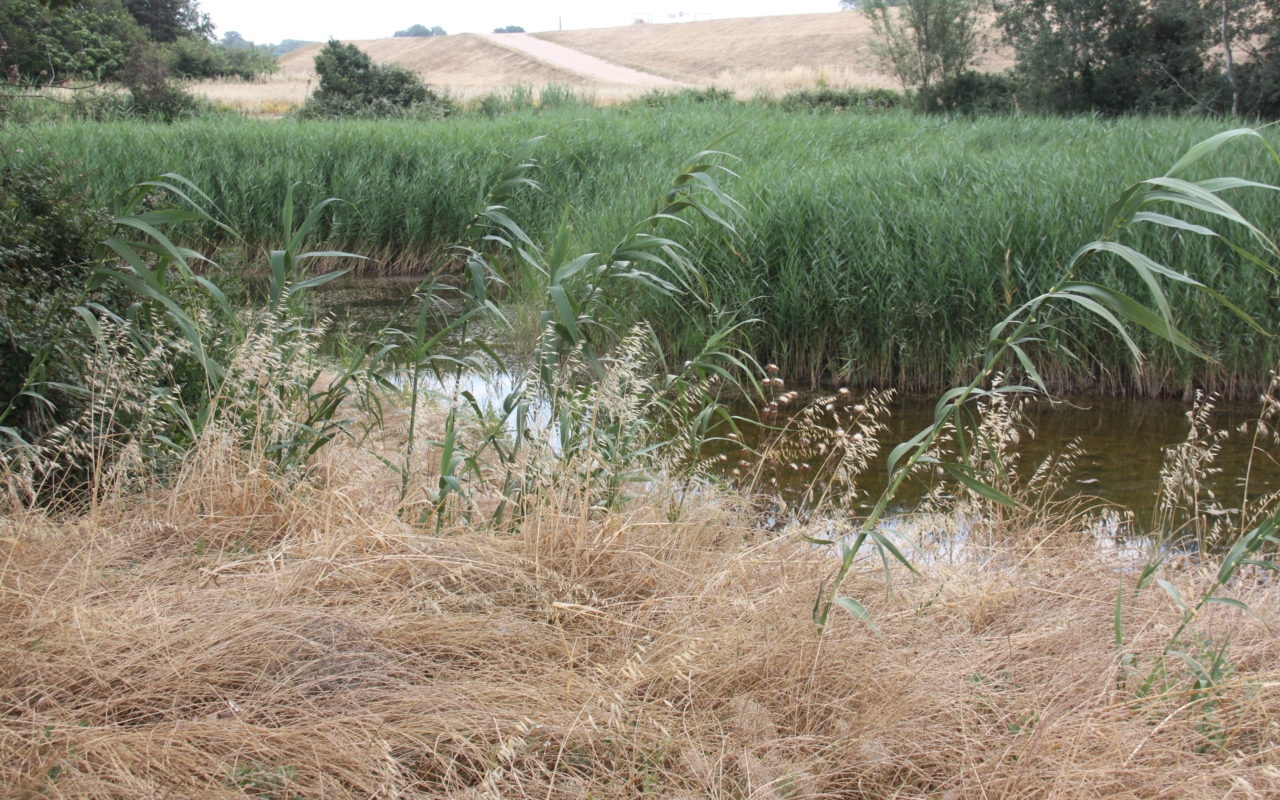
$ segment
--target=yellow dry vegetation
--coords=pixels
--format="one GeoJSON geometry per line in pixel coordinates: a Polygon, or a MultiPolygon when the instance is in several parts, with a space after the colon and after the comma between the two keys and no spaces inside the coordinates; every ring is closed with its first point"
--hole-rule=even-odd
{"type": "MultiPolygon", "coordinates": [[[[638,24],[622,27],[542,33],[538,36],[626,66],[691,83],[713,85],[742,92],[811,88],[818,82],[831,86],[898,87],[895,79],[878,67],[870,46],[872,35],[870,23],[862,14],[851,12],[825,13],[716,20],[671,24],[638,24]]],[[[1003,69],[1013,63],[1007,52],[992,51],[982,61],[983,69],[1003,69]]]]}
{"type": "MultiPolygon", "coordinates": [[[[672,24],[638,24],[620,27],[541,33],[535,35],[596,58],[698,86],[714,86],[734,91],[741,97],[818,87],[898,87],[894,78],[878,66],[870,48],[871,24],[859,13],[841,12],[704,21],[672,24]]],[[[556,84],[587,90],[601,103],[622,99],[645,92],[644,88],[603,83],[569,67],[547,63],[487,37],[470,33],[440,37],[351,40],[377,63],[397,63],[420,74],[430,84],[463,97],[519,85],[535,87],[556,84]]],[[[294,50],[280,58],[281,76],[264,86],[274,87],[275,94],[259,102],[253,90],[211,84],[198,87],[207,95],[236,108],[282,100],[297,104],[305,97],[307,81],[314,77],[314,58],[322,45],[316,44],[294,50]]],[[[984,56],[982,68],[1000,70],[1013,63],[1006,52],[994,50],[984,56]]]]}
{"type": "MultiPolygon", "coordinates": [[[[496,88],[519,84],[530,85],[560,84],[577,86],[592,83],[588,79],[576,73],[556,68],[472,34],[461,34],[442,37],[409,37],[350,41],[379,64],[396,63],[420,74],[432,86],[451,88],[496,88]]],[[[314,75],[314,58],[323,45],[306,45],[279,58],[280,71],[287,75],[314,75]]]]}
{"type": "MultiPolygon", "coordinates": [[[[59,515],[16,509],[0,517],[0,779],[8,797],[118,798],[671,798],[1263,798],[1280,796],[1276,725],[1280,715],[1280,643],[1270,626],[1280,602],[1275,586],[1244,582],[1232,589],[1257,615],[1222,606],[1202,615],[1202,657],[1226,641],[1234,671],[1201,689],[1178,657],[1144,684],[1179,617],[1163,592],[1131,593],[1134,577],[1087,543],[1093,535],[1073,516],[1009,520],[1007,540],[974,540],[967,559],[922,561],[922,576],[899,575],[891,595],[874,559],[856,568],[845,589],[866,601],[880,633],[844,615],[820,638],[807,617],[818,583],[831,575],[832,557],[791,535],[777,538],[757,528],[748,501],[706,494],[674,515],[674,497],[657,492],[605,513],[568,487],[547,495],[508,533],[451,525],[438,532],[405,522],[396,512],[396,480],[370,453],[341,446],[326,453],[303,482],[273,479],[260,457],[214,443],[199,448],[173,482],[59,515]],[[1126,647],[1112,644],[1114,600],[1120,583],[1126,584],[1126,647]]],[[[1163,573],[1191,597],[1212,579],[1211,564],[1163,573]]]]}

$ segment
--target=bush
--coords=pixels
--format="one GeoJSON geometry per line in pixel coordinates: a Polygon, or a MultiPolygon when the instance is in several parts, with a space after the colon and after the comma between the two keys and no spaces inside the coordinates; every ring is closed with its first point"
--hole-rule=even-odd
{"type": "MultiPolygon", "coordinates": [[[[71,305],[80,302],[89,274],[102,258],[99,246],[111,229],[111,216],[88,200],[87,180],[53,158],[49,153],[36,158],[16,161],[11,157],[0,158],[0,309],[0,411],[12,405],[15,413],[8,415],[29,433],[33,425],[34,404],[32,398],[18,397],[29,371],[44,350],[63,347],[66,343],[61,332],[71,305]]],[[[47,358],[46,380],[63,379],[66,359],[47,358]]]]}
{"type": "Polygon", "coordinates": [[[169,71],[161,47],[153,44],[136,48],[120,78],[129,91],[130,100],[125,109],[128,116],[166,122],[199,116],[210,111],[212,107],[207,101],[175,86],[169,81],[169,71]]]}
{"type": "MultiPolygon", "coordinates": [[[[1263,58],[1240,67],[1239,79],[1241,87],[1241,96],[1240,109],[1243,113],[1256,115],[1264,119],[1280,119],[1280,51],[1280,46],[1271,48],[1271,53],[1265,53],[1263,58]]],[[[1229,106],[1229,94],[1224,90],[1224,105],[1229,106]]]]}
{"type": "Polygon", "coordinates": [[[847,110],[884,110],[903,106],[905,97],[902,93],[890,89],[826,88],[819,88],[788,93],[776,101],[776,106],[785,111],[814,110],[838,111],[847,110]]]}
{"type": "Polygon", "coordinates": [[[0,53],[0,67],[12,69],[23,82],[56,83],[77,75],[100,79],[113,76],[124,66],[133,47],[144,40],[143,32],[118,3],[101,0],[71,4],[50,4],[34,0],[5,0],[0,6],[0,40],[7,46],[0,53]]]}
{"type": "Polygon", "coordinates": [[[685,104],[729,104],[735,102],[733,91],[709,87],[700,89],[688,88],[672,91],[657,89],[647,92],[632,102],[645,107],[660,108],[685,104]]]}
{"type": "Polygon", "coordinates": [[[1016,109],[1016,81],[1009,75],[983,73],[971,70],[940,82],[922,91],[917,95],[920,109],[927,112],[958,113],[969,114],[1010,112],[1016,109]]]}
{"type": "Polygon", "coordinates": [[[416,74],[398,65],[375,65],[368,55],[353,45],[331,40],[316,57],[315,67],[320,79],[319,87],[308,99],[299,114],[305,118],[357,117],[362,118],[405,117],[438,117],[447,115],[452,109],[447,99],[430,90],[416,74]]]}
{"type": "Polygon", "coordinates": [[[248,80],[264,74],[275,72],[277,68],[275,58],[267,50],[256,47],[229,47],[202,39],[180,38],[168,47],[166,59],[172,74],[177,77],[195,79],[233,77],[248,80]]]}
{"type": "Polygon", "coordinates": [[[394,37],[400,38],[411,37],[409,38],[418,37],[444,36],[448,33],[440,26],[433,26],[430,28],[420,24],[415,24],[406,29],[394,32],[394,37]]]}

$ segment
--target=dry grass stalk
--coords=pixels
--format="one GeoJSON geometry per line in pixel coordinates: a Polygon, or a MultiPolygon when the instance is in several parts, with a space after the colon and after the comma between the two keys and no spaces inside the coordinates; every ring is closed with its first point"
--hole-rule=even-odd
{"type": "MultiPolygon", "coordinates": [[[[316,479],[286,488],[233,449],[210,442],[169,489],[101,502],[91,514],[54,519],[31,511],[0,519],[0,782],[13,797],[301,797],[1040,798],[1270,797],[1280,791],[1276,729],[1280,711],[1280,645],[1266,625],[1280,607],[1275,586],[1233,586],[1261,618],[1217,607],[1197,624],[1230,646],[1236,672],[1221,686],[1213,726],[1177,674],[1161,693],[1137,705],[1119,670],[1111,629],[1118,574],[1088,547],[1025,552],[996,571],[965,560],[933,563],[886,598],[878,565],[868,563],[849,590],[866,600],[883,635],[850,620],[832,626],[819,644],[807,619],[817,582],[829,573],[830,557],[807,546],[762,539],[731,503],[706,496],[672,522],[661,493],[605,515],[575,505],[570,486],[537,508],[510,537],[459,528],[427,536],[388,513],[391,477],[368,452],[334,447],[315,466],[316,479]]],[[[1151,655],[1161,648],[1178,619],[1158,591],[1125,605],[1131,651],[1151,655]]],[[[1175,576],[1185,592],[1212,577],[1206,569],[1175,576]]],[[[1068,536],[1074,523],[1040,519],[1047,532],[1068,536]]]]}

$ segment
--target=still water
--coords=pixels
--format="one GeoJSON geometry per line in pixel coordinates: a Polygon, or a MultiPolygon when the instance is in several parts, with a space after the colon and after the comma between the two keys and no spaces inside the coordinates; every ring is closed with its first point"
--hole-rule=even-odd
{"type": "MultiPolygon", "coordinates": [[[[1064,491],[1092,497],[1134,512],[1139,528],[1149,519],[1160,482],[1160,472],[1166,449],[1187,439],[1189,403],[1176,400],[1076,396],[1057,403],[1037,402],[1024,408],[1026,425],[1018,446],[1020,470],[1028,471],[1075,442],[1083,452],[1068,478],[1064,491]]],[[[1238,508],[1246,474],[1251,498],[1280,488],[1280,464],[1275,447],[1254,450],[1252,434],[1236,430],[1258,419],[1258,406],[1240,403],[1219,403],[1208,420],[1211,430],[1230,430],[1204,482],[1224,508],[1238,508]]],[[[412,327],[412,311],[395,320],[391,318],[419,283],[413,279],[381,279],[357,278],[338,280],[316,292],[317,305],[342,327],[365,333],[389,324],[412,327]]],[[[935,397],[911,396],[898,398],[889,406],[882,446],[857,484],[865,502],[872,502],[883,488],[886,476],[885,459],[894,445],[911,437],[932,421],[935,397]]],[[[511,386],[511,375],[499,374],[469,376],[466,387],[475,397],[500,399],[511,386]]],[[[793,475],[780,475],[780,494],[798,496],[814,476],[803,471],[793,475]]],[[[731,459],[723,472],[728,480],[734,460],[744,454],[736,443],[722,441],[710,447],[712,457],[723,453],[731,459]]],[[[754,449],[757,433],[749,426],[742,428],[743,444],[754,449]]],[[[901,493],[903,504],[910,507],[922,490],[918,487],[901,493]]],[[[732,409],[737,416],[755,418],[756,410],[744,404],[732,409]]],[[[806,398],[800,398],[791,408],[803,407],[806,398]]],[[[787,421],[781,418],[770,421],[775,427],[787,421]]],[[[754,488],[769,489],[755,481],[754,488]]]]}

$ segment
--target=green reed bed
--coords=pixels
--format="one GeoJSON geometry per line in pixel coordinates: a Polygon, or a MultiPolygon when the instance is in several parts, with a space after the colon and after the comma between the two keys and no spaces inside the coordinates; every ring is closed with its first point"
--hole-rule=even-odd
{"type": "MultiPolygon", "coordinates": [[[[368,270],[433,270],[480,206],[483,193],[520,144],[536,135],[551,134],[536,150],[544,193],[517,194],[510,213],[533,238],[548,238],[571,206],[573,248],[595,251],[609,247],[687,157],[710,144],[737,157],[738,178],[723,183],[743,205],[732,240],[710,223],[683,235],[707,279],[705,297],[712,305],[760,322],[746,328],[755,355],[779,363],[793,382],[849,381],[922,390],[946,385],[963,371],[988,330],[1011,306],[1051,285],[1077,246],[1098,236],[1108,201],[1128,183],[1162,173],[1188,146],[1224,128],[1222,120],[991,118],[959,121],[895,111],[875,114],[795,114],[755,107],[690,106],[549,111],[426,123],[205,120],[165,126],[129,123],[34,126],[2,134],[5,145],[79,161],[101,195],[162,171],[178,171],[205,189],[252,248],[278,238],[273,226],[288,186],[295,184],[300,205],[333,195],[349,202],[317,231],[328,244],[375,257],[368,270]]],[[[1070,346],[1082,360],[1039,365],[1057,388],[1100,387],[1136,393],[1181,392],[1194,383],[1233,393],[1250,393],[1263,381],[1277,349],[1219,306],[1191,295],[1175,298],[1185,333],[1209,347],[1217,363],[1194,363],[1158,346],[1142,370],[1134,370],[1122,345],[1104,330],[1076,330],[1070,346]]],[[[1225,245],[1198,236],[1139,233],[1134,246],[1211,284],[1256,317],[1274,323],[1277,282],[1243,266],[1225,245]]],[[[654,301],[653,307],[624,310],[652,321],[676,353],[716,323],[696,305],[654,301]]],[[[1275,183],[1276,169],[1260,148],[1232,147],[1190,177],[1233,174],[1275,183]]],[[[1224,195],[1266,230],[1276,230],[1280,203],[1263,191],[1224,195]]],[[[1089,267],[1100,280],[1140,296],[1144,290],[1128,268],[1096,258],[1089,267]]]]}

